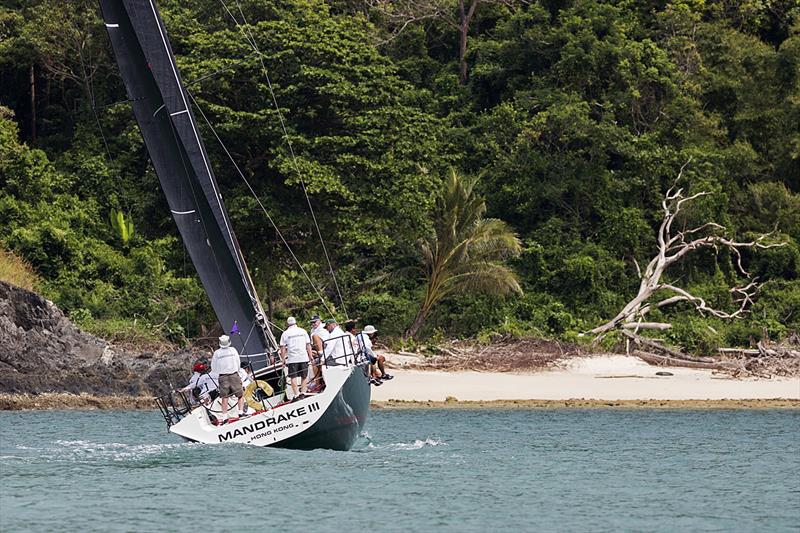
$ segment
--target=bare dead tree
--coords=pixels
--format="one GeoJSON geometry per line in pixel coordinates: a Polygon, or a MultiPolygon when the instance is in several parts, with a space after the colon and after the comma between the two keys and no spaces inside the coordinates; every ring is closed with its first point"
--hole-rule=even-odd
{"type": "Polygon", "coordinates": [[[392,30],[387,42],[399,36],[407,27],[413,24],[430,20],[441,20],[458,32],[459,38],[459,80],[462,85],[468,81],[468,65],[466,61],[469,31],[479,5],[492,3],[505,5],[511,7],[522,4],[528,3],[528,0],[365,0],[369,8],[381,14],[389,23],[392,30]]]}
{"type": "Polygon", "coordinates": [[[741,249],[764,249],[783,246],[787,243],[764,243],[773,233],[759,235],[755,240],[740,242],[728,237],[726,228],[714,222],[708,222],[693,228],[678,231],[672,227],[686,204],[710,193],[703,191],[687,197],[678,185],[688,161],[681,169],[673,185],[667,192],[662,202],[663,218],[658,231],[658,250],[643,272],[634,260],[641,281],[638,293],[614,318],[589,332],[600,338],[609,331],[619,328],[636,330],[643,329],[667,329],[671,327],[670,323],[644,322],[646,315],[651,311],[679,302],[689,302],[702,314],[708,314],[722,318],[734,318],[745,313],[761,284],[745,270],[742,264],[741,249]],[[738,308],[730,312],[713,308],[703,299],[672,283],[662,281],[662,277],[667,269],[681,260],[691,252],[700,249],[727,249],[735,256],[737,269],[746,279],[746,283],[729,289],[738,308]],[[672,295],[653,302],[653,296],[657,293],[662,294],[666,292],[672,295]]]}

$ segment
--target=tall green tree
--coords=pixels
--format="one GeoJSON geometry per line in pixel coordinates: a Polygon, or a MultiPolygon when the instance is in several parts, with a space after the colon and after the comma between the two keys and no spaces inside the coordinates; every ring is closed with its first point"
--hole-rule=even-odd
{"type": "Polygon", "coordinates": [[[416,317],[406,333],[406,337],[412,338],[417,336],[434,306],[448,296],[464,292],[479,291],[494,294],[522,293],[516,273],[503,263],[504,259],[518,255],[521,251],[520,240],[507,224],[499,219],[483,218],[486,210],[485,200],[475,192],[477,177],[465,177],[452,170],[435,205],[433,231],[420,240],[420,249],[426,283],[424,297],[416,317]]]}

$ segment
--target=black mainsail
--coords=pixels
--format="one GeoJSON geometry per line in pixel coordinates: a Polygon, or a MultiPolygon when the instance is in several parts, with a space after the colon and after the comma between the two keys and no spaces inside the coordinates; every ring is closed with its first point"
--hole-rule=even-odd
{"type": "Polygon", "coordinates": [[[266,325],[264,314],[232,227],[189,103],[190,99],[181,80],[163,22],[153,0],[100,0],[102,13],[125,86],[149,154],[181,236],[221,325],[243,356],[255,356],[274,352],[277,343],[266,325]]]}

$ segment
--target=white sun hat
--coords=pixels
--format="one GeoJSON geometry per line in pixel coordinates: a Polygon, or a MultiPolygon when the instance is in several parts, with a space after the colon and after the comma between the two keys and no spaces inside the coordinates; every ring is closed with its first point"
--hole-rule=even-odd
{"type": "Polygon", "coordinates": [[[378,331],[375,327],[371,325],[367,325],[364,329],[363,332],[369,335],[370,335],[377,332],[378,331]]]}
{"type": "Polygon", "coordinates": [[[291,326],[296,325],[296,321],[295,317],[291,316],[287,318],[287,325],[291,326]]]}
{"type": "Polygon", "coordinates": [[[230,346],[230,340],[229,336],[225,335],[223,335],[219,337],[219,344],[221,348],[225,348],[230,346]]]}

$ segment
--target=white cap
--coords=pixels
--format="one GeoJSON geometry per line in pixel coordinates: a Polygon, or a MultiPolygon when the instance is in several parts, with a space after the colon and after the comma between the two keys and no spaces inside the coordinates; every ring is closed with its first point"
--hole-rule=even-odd
{"type": "Polygon", "coordinates": [[[296,325],[296,321],[295,317],[291,316],[287,318],[287,325],[291,326],[296,325]]]}
{"type": "Polygon", "coordinates": [[[219,344],[221,348],[225,348],[230,346],[230,340],[229,336],[225,335],[223,335],[219,337],[219,344]]]}
{"type": "Polygon", "coordinates": [[[363,332],[366,334],[370,335],[375,333],[378,331],[375,327],[371,325],[367,325],[364,329],[363,332]]]}

